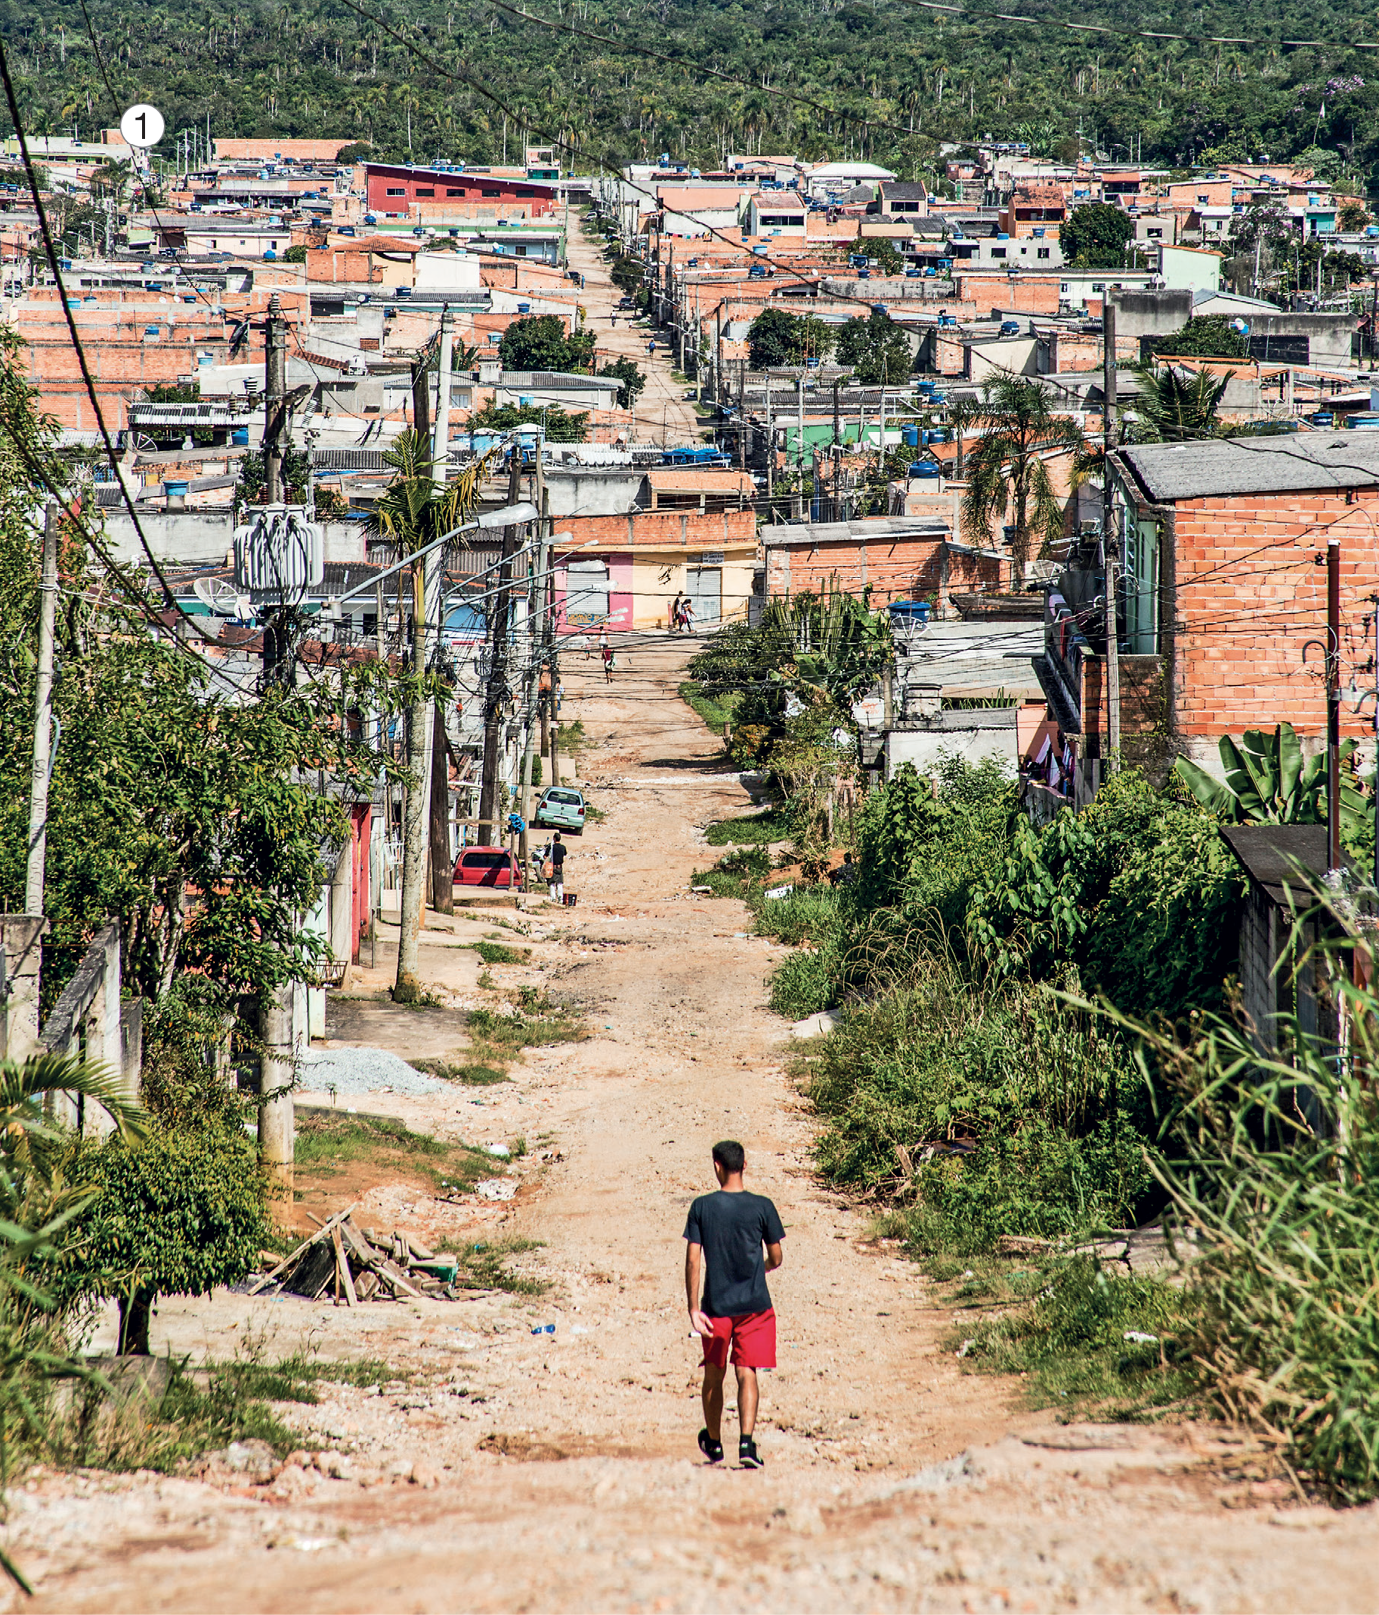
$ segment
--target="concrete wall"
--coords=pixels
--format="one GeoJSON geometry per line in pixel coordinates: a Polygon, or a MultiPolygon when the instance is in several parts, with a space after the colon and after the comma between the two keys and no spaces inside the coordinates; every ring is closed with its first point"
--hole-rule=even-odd
{"type": "Polygon", "coordinates": [[[937,766],[941,756],[958,756],[968,763],[977,764],[989,758],[1005,764],[1013,778],[1017,768],[1019,755],[1017,735],[1016,708],[942,713],[931,726],[891,729],[885,736],[886,778],[890,779],[903,764],[911,762],[921,774],[937,766]]]}

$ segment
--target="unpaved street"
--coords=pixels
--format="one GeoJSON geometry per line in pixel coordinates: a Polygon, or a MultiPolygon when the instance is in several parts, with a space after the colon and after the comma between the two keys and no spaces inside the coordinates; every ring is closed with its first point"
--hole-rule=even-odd
{"type": "Polygon", "coordinates": [[[522,1235],[541,1243],[517,1261],[546,1293],[347,1307],[225,1294],[161,1305],[154,1345],[221,1359],[246,1350],[272,1361],[305,1345],[325,1358],[384,1358],[400,1377],[379,1390],[320,1385],[320,1406],[281,1405],[302,1430],[302,1459],[273,1477],[210,1472],[207,1479],[36,1474],[16,1491],[9,1545],[40,1586],[35,1611],[1373,1610],[1379,1602],[1379,1509],[1340,1514],[1293,1505],[1275,1486],[1231,1479],[1243,1445],[1223,1430],[1072,1427],[1020,1409],[1018,1384],[966,1374],[945,1344],[955,1322],[911,1265],[868,1238],[867,1218],[821,1186],[810,1169],[811,1120],[783,1070],[788,1029],[764,1008],[764,981],[779,950],[747,934],[742,907],[689,894],[691,871],[712,861],[699,827],[751,805],[736,775],[715,770],[716,741],[673,693],[688,648],[669,641],[636,651],[610,691],[594,661],[566,665],[566,718],[580,717],[593,742],[580,767],[605,818],[574,844],[566,875],[577,909],[466,910],[427,928],[421,966],[446,1008],[408,1012],[374,996],[390,976],[387,942],[331,1018],[337,1039],[444,1057],[462,1045],[460,1007],[494,1000],[469,941],[493,933],[495,919],[530,927],[531,963],[493,968],[499,994],[526,983],[579,997],[592,1032],[587,1041],[528,1052],[508,1084],[349,1099],[445,1137],[525,1143],[514,1200],[448,1204],[405,1181],[368,1188],[361,1219],[436,1239],[522,1235]],[[698,1455],[697,1349],[687,1337],[681,1279],[683,1218],[689,1199],[711,1187],[709,1145],[724,1135],[746,1143],[750,1186],[775,1198],[787,1228],[785,1267],[771,1281],[781,1324],[780,1371],[764,1376],[761,1473],[706,1468],[698,1455]],[[339,1479],[308,1465],[321,1449],[342,1454],[339,1479]]]}
{"type": "Polygon", "coordinates": [[[587,312],[588,328],[596,336],[599,368],[623,355],[632,359],[647,376],[647,386],[637,402],[637,440],[673,446],[698,443],[701,427],[692,403],[686,400],[687,383],[675,381],[672,374],[674,357],[664,336],[660,336],[645,324],[633,325],[630,311],[618,311],[615,306],[622,295],[612,284],[601,254],[602,239],[585,235],[572,211],[567,250],[569,266],[587,276],[580,300],[587,312]],[[656,336],[656,353],[649,356],[646,345],[656,336]]]}

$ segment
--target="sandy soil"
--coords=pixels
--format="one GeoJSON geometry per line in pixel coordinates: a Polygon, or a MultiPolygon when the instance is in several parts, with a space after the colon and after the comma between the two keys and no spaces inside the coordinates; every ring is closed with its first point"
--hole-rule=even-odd
{"type": "Polygon", "coordinates": [[[232,1294],[162,1304],[155,1346],[220,1359],[247,1348],[272,1358],[305,1345],[328,1358],[380,1357],[411,1378],[374,1391],[323,1385],[320,1406],[280,1409],[301,1426],[303,1456],[272,1480],[34,1475],[15,1492],[9,1545],[40,1586],[35,1611],[858,1610],[1373,1610],[1379,1602],[1379,1510],[1338,1513],[1298,1505],[1276,1481],[1248,1481],[1249,1445],[1225,1430],[1066,1426],[1021,1408],[1018,1383],[964,1374],[945,1343],[955,1321],[909,1264],[867,1237],[867,1217],[822,1187],[810,1169],[811,1119],[784,1074],[788,1029],[764,1008],[764,981],[779,949],[744,933],[742,908],[689,895],[690,872],[710,861],[701,826],[751,805],[738,778],[713,764],[714,740],[672,693],[688,648],[669,642],[637,652],[610,692],[576,659],[565,672],[570,706],[597,743],[585,760],[591,798],[608,816],[574,845],[566,878],[580,905],[431,916],[421,969],[447,1007],[415,1013],[369,997],[389,976],[388,944],[331,1015],[336,1038],[414,1055],[455,1053],[463,1044],[459,1006],[487,999],[469,942],[505,922],[529,928],[532,963],[493,969],[502,990],[531,981],[581,999],[592,1031],[587,1041],[527,1053],[508,1084],[415,1098],[385,1092],[349,1102],[473,1143],[527,1141],[513,1201],[450,1204],[400,1181],[369,1187],[360,1220],[482,1240],[512,1234],[541,1242],[516,1265],[550,1286],[544,1294],[345,1308],[232,1294]],[[787,1229],[785,1266],[771,1281],[781,1323],[780,1370],[764,1377],[761,1472],[706,1468],[696,1451],[697,1375],[681,1297],[682,1225],[688,1200],[710,1187],[708,1147],[725,1134],[748,1145],[750,1185],[776,1199],[787,1229]]]}

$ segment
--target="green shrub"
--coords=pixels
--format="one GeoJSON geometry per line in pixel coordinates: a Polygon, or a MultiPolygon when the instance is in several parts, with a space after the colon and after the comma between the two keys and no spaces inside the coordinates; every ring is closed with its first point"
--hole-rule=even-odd
{"type": "Polygon", "coordinates": [[[487,941],[480,941],[471,945],[486,965],[527,963],[530,959],[532,950],[511,947],[506,945],[487,941]]]}
{"type": "Polygon", "coordinates": [[[251,1270],[269,1230],[265,1210],[265,1189],[254,1141],[240,1128],[206,1125],[196,1129],[162,1128],[140,1142],[125,1142],[115,1134],[99,1145],[80,1147],[73,1164],[72,1178],[95,1189],[94,1201],[82,1217],[80,1259],[63,1265],[59,1283],[68,1294],[117,1298],[120,1305],[120,1350],[147,1353],[150,1315],[154,1301],[162,1294],[201,1294],[243,1278],[251,1270]]]}
{"type": "Polygon", "coordinates": [[[817,951],[801,949],[793,953],[778,966],[771,979],[768,1003],[774,1012],[791,1020],[798,1020],[831,1007],[834,1002],[834,973],[825,954],[817,951]]]}
{"type": "Polygon", "coordinates": [[[985,1250],[1002,1234],[1061,1235],[1130,1220],[1153,1183],[1144,1159],[1145,1123],[1143,1085],[1116,1031],[1104,1019],[1059,1004],[1038,991],[1022,987],[980,997],[953,964],[929,963],[872,1005],[854,1009],[800,1069],[805,1091],[825,1123],[816,1148],[825,1177],[848,1188],[918,1201],[912,1236],[928,1249],[985,1250]]]}

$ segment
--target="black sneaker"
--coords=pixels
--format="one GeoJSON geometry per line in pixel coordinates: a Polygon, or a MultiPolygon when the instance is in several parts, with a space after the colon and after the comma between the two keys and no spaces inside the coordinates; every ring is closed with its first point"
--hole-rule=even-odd
{"type": "Polygon", "coordinates": [[[706,1427],[699,1432],[698,1443],[700,1449],[710,1463],[721,1463],[724,1457],[724,1451],[721,1441],[716,1441],[711,1438],[706,1427]]]}
{"type": "Polygon", "coordinates": [[[749,1469],[759,1469],[764,1467],[764,1461],[758,1452],[753,1437],[740,1437],[739,1450],[739,1461],[741,1467],[749,1469]]]}

